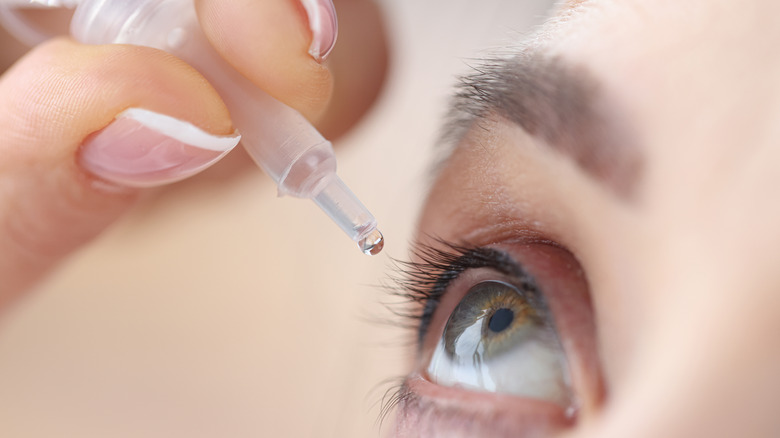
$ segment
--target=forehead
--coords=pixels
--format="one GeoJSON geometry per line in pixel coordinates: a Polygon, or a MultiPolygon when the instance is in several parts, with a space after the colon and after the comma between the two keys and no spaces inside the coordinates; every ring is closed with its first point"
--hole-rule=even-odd
{"type": "MultiPolygon", "coordinates": [[[[543,50],[585,67],[600,81],[603,94],[619,104],[644,150],[648,163],[650,183],[662,173],[664,178],[674,175],[688,179],[704,178],[707,172],[733,170],[734,164],[753,154],[766,154],[780,138],[775,127],[780,116],[780,60],[776,49],[780,39],[780,28],[775,21],[780,11],[780,2],[751,0],[735,2],[705,0],[648,2],[639,0],[619,1],[580,1],[567,3],[541,34],[543,50]]],[[[778,162],[777,153],[772,153],[774,161],[778,162]]]]}
{"type": "Polygon", "coordinates": [[[707,99],[714,86],[727,93],[737,90],[743,91],[753,88],[764,88],[777,82],[778,60],[776,47],[780,39],[780,30],[776,18],[780,12],[780,2],[751,0],[736,2],[693,0],[684,2],[627,0],[623,1],[587,1],[563,8],[547,29],[547,50],[583,63],[635,101],[654,101],[659,92],[665,93],[658,97],[670,98],[669,93],[679,93],[677,100],[707,99]]]}
{"type": "Polygon", "coordinates": [[[628,0],[624,1],[585,1],[571,2],[564,7],[543,33],[547,52],[561,55],[575,63],[583,64],[605,83],[607,90],[629,104],[642,116],[645,110],[654,111],[660,102],[666,110],[696,110],[695,114],[702,115],[733,108],[734,104],[745,104],[762,100],[776,100],[780,67],[777,45],[780,40],[780,30],[776,18],[780,12],[780,2],[755,0],[732,2],[706,0],[674,1],[657,1],[628,0]]]}

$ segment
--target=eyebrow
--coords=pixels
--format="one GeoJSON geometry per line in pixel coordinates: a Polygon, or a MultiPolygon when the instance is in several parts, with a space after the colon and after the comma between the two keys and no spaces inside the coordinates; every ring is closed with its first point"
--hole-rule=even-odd
{"type": "Polygon", "coordinates": [[[542,140],[541,144],[551,147],[574,161],[584,172],[622,198],[631,198],[641,173],[642,162],[639,150],[632,141],[628,124],[621,118],[617,108],[610,108],[600,91],[599,83],[585,67],[571,65],[560,59],[533,53],[522,53],[512,58],[487,61],[472,74],[463,78],[454,96],[445,130],[445,142],[456,144],[475,123],[493,114],[499,115],[518,125],[532,136],[542,140]]]}

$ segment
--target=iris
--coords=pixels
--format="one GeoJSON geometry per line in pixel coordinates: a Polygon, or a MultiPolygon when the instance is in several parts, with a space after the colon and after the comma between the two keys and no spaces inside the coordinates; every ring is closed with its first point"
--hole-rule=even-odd
{"type": "Polygon", "coordinates": [[[507,282],[488,280],[473,285],[451,313],[429,364],[428,371],[429,378],[436,383],[449,386],[456,386],[492,392],[502,392],[549,401],[564,406],[570,403],[570,393],[564,355],[547,311],[536,295],[530,296],[537,291],[524,291],[507,282]]]}

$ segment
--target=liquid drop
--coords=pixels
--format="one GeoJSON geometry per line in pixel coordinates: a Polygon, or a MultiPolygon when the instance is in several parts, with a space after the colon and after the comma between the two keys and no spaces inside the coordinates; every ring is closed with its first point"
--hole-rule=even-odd
{"type": "Polygon", "coordinates": [[[383,249],[384,243],[383,235],[378,229],[374,229],[371,233],[364,238],[358,242],[359,247],[362,252],[367,255],[377,255],[383,249]]]}

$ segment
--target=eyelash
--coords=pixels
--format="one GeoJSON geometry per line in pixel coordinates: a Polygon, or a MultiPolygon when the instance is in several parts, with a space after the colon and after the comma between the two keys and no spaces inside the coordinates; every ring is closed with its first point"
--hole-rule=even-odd
{"type": "Polygon", "coordinates": [[[539,309],[545,308],[539,289],[531,276],[507,254],[497,249],[468,245],[459,245],[439,239],[434,239],[438,246],[428,245],[420,245],[413,255],[417,262],[393,260],[397,276],[391,279],[395,287],[388,288],[391,294],[404,298],[405,304],[417,304],[421,309],[416,312],[393,312],[413,321],[418,330],[416,339],[418,347],[422,346],[433,316],[449,286],[466,270],[480,268],[490,268],[501,274],[511,276],[516,284],[521,290],[528,291],[530,296],[536,299],[539,309]]]}

